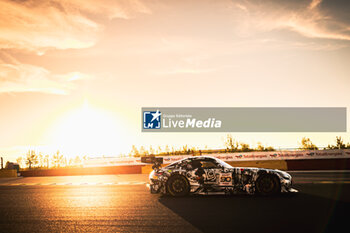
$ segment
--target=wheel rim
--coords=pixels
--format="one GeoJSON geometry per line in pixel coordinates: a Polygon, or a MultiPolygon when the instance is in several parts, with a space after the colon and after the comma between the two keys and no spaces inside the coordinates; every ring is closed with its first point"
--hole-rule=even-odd
{"type": "Polygon", "coordinates": [[[273,191],[275,187],[275,183],[274,183],[273,179],[272,179],[269,177],[265,177],[261,179],[260,184],[260,190],[265,193],[268,193],[273,191]]]}
{"type": "Polygon", "coordinates": [[[172,183],[172,190],[173,188],[174,192],[179,193],[183,191],[184,189],[184,184],[183,180],[177,179],[172,183]]]}

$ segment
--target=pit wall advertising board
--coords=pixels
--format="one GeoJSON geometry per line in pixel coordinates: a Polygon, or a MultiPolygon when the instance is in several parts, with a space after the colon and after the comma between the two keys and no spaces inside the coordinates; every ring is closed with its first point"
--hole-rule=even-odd
{"type": "MultiPolygon", "coordinates": [[[[350,158],[350,149],[338,150],[316,150],[294,151],[278,151],[256,152],[242,152],[232,153],[210,154],[205,154],[202,156],[209,156],[217,158],[222,160],[226,162],[241,161],[271,160],[285,160],[316,159],[339,159],[350,158]]],[[[108,166],[129,165],[138,165],[142,164],[140,158],[135,158],[131,157],[129,158],[107,157],[99,157],[97,158],[90,158],[84,162],[84,167],[108,166]]],[[[172,156],[163,156],[163,164],[169,164],[179,160],[193,155],[189,153],[188,155],[172,156]]]]}

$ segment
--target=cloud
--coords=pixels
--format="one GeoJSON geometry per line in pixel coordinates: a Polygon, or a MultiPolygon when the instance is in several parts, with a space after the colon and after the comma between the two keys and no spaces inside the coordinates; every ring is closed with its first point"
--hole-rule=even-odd
{"type": "Polygon", "coordinates": [[[137,0],[129,1],[123,1],[101,0],[97,1],[91,0],[60,0],[46,1],[42,0],[14,1],[6,0],[0,2],[0,7],[2,10],[0,17],[0,48],[22,49],[29,51],[33,51],[39,54],[43,54],[45,50],[51,48],[61,49],[78,48],[85,48],[93,46],[96,42],[98,38],[98,34],[104,27],[103,25],[104,19],[122,18],[126,19],[133,16],[136,12],[151,13],[147,7],[137,0]]]}
{"type": "Polygon", "coordinates": [[[83,74],[79,72],[72,72],[64,74],[54,74],[44,68],[28,64],[24,64],[20,63],[13,58],[7,56],[8,59],[4,59],[0,60],[0,93],[21,92],[39,92],[51,94],[67,94],[74,89],[75,89],[77,80],[86,79],[90,78],[90,76],[83,74]],[[11,59],[11,63],[7,62],[11,59]]]}
{"type": "Polygon", "coordinates": [[[309,9],[313,9],[320,5],[320,2],[321,4],[322,0],[312,0],[308,7],[309,9]]]}
{"type": "Polygon", "coordinates": [[[333,17],[336,12],[326,12],[322,10],[322,0],[302,1],[294,2],[292,1],[287,4],[285,2],[277,1],[266,1],[262,4],[254,0],[239,1],[234,5],[243,24],[238,29],[238,31],[241,35],[246,36],[257,31],[269,31],[281,29],[287,29],[296,32],[305,37],[312,38],[330,39],[350,41],[350,35],[349,24],[333,17]]]}
{"type": "Polygon", "coordinates": [[[43,0],[33,0],[15,1],[5,0],[0,2],[0,7],[1,11],[0,17],[0,93],[9,92],[38,92],[54,94],[67,94],[76,87],[76,80],[89,78],[89,76],[78,72],[72,72],[64,74],[54,74],[45,68],[29,64],[20,63],[14,58],[1,51],[5,49],[13,49],[42,55],[49,49],[79,49],[91,47],[96,43],[106,21],[111,20],[115,18],[128,19],[139,13],[151,13],[149,9],[138,0],[122,0],[118,1],[108,0],[53,0],[49,1],[43,0]]]}

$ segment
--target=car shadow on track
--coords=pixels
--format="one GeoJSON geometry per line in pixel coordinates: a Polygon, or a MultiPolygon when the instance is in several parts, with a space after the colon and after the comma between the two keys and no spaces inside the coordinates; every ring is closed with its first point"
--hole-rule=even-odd
{"type": "Polygon", "coordinates": [[[271,197],[251,196],[246,195],[232,196],[192,196],[180,198],[174,198],[166,196],[159,198],[159,202],[203,232],[284,232],[282,233],[291,232],[340,232],[344,229],[348,229],[350,203],[346,202],[304,193],[296,193],[271,197]]]}

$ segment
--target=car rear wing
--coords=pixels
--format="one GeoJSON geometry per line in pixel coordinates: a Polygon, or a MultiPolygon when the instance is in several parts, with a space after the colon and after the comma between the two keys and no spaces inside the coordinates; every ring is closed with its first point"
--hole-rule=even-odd
{"type": "Polygon", "coordinates": [[[141,157],[141,161],[142,163],[153,164],[152,169],[157,170],[161,167],[161,164],[163,164],[163,157],[141,157]]]}

